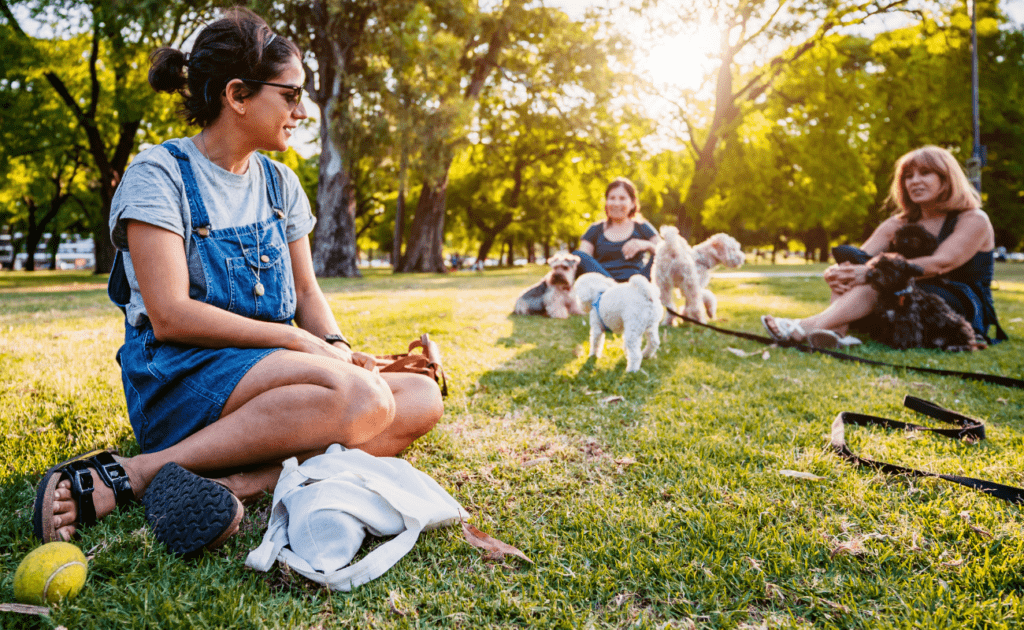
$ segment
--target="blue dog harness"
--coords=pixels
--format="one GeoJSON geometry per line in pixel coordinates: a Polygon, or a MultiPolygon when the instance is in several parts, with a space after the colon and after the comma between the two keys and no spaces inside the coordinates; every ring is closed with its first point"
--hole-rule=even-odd
{"type": "Polygon", "coordinates": [[[601,317],[599,309],[600,300],[604,293],[598,295],[597,299],[592,303],[592,306],[596,315],[597,315],[598,321],[601,325],[604,332],[609,333],[613,332],[605,323],[601,317]]]}

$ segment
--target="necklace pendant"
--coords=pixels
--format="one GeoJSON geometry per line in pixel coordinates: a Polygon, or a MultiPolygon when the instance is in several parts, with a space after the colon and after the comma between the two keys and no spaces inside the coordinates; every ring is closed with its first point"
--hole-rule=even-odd
{"type": "Polygon", "coordinates": [[[261,282],[257,282],[254,287],[253,291],[256,297],[264,296],[265,289],[261,282]]]}

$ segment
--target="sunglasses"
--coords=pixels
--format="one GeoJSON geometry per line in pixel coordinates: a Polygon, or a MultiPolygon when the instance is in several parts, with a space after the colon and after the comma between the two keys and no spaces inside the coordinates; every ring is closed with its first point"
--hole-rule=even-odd
{"type": "Polygon", "coordinates": [[[288,106],[294,109],[297,106],[301,99],[304,88],[300,86],[267,82],[242,78],[238,79],[246,83],[252,83],[291,90],[291,92],[285,96],[288,106]]]}

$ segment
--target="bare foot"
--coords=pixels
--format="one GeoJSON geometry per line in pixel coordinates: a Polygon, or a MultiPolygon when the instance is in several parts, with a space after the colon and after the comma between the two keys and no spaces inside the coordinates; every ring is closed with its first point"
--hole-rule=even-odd
{"type": "Polygon", "coordinates": [[[225,486],[244,504],[249,504],[262,497],[264,493],[273,493],[283,468],[281,464],[272,464],[253,470],[236,473],[213,480],[225,486]]]}
{"type": "MultiPolygon", "coordinates": [[[[53,496],[54,500],[53,509],[53,524],[57,537],[65,541],[70,541],[76,530],[77,516],[77,508],[71,492],[71,480],[64,479],[57,484],[53,496]]],[[[116,505],[113,489],[105,485],[100,479],[94,468],[90,468],[94,485],[94,490],[92,494],[97,520],[101,519],[113,511],[116,505]]],[[[142,497],[149,480],[139,473],[136,466],[132,464],[136,458],[131,459],[114,456],[115,460],[123,466],[128,476],[131,487],[136,498],[142,497]]]]}

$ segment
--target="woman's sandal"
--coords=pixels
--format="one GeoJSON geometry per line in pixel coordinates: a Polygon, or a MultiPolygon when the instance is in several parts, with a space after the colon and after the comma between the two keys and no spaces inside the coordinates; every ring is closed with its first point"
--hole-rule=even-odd
{"type": "Polygon", "coordinates": [[[776,342],[785,343],[799,341],[803,341],[806,337],[806,333],[800,324],[798,320],[788,318],[776,317],[769,315],[762,315],[761,320],[762,324],[770,337],[776,342]],[[800,339],[793,339],[794,334],[799,335],[800,339]]]}
{"type": "Polygon", "coordinates": [[[244,506],[226,487],[212,480],[198,476],[173,463],[168,463],[161,468],[148,487],[142,499],[147,520],[153,528],[155,538],[166,545],[172,552],[180,556],[189,557],[196,555],[204,550],[214,550],[235,534],[244,515],[244,506]]]}
{"type": "Polygon", "coordinates": [[[97,520],[93,495],[96,486],[90,468],[94,469],[102,483],[113,490],[116,506],[123,506],[136,501],[128,476],[123,467],[110,452],[99,450],[83,454],[53,466],[45,472],[37,487],[37,493],[33,508],[33,534],[45,543],[64,540],[58,534],[53,522],[54,494],[59,483],[65,478],[70,480],[72,499],[76,504],[77,517],[75,522],[76,528],[93,525],[97,520]]]}

